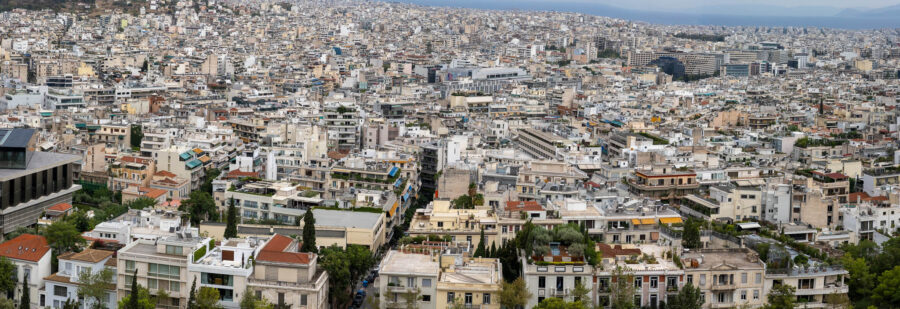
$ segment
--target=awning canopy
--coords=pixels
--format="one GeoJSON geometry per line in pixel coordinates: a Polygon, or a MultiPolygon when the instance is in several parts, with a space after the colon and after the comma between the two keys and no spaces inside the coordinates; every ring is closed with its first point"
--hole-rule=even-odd
{"type": "Polygon", "coordinates": [[[683,220],[679,217],[668,217],[666,218],[660,218],[660,223],[667,224],[683,223],[683,220]]]}
{"type": "Polygon", "coordinates": [[[631,220],[632,224],[636,225],[640,225],[641,223],[642,222],[638,219],[633,219],[631,220]]]}
{"type": "Polygon", "coordinates": [[[653,219],[641,219],[641,224],[647,225],[651,225],[656,223],[657,222],[653,219]]]}
{"type": "Polygon", "coordinates": [[[390,216],[393,217],[399,205],[399,202],[396,202],[395,200],[395,202],[388,213],[389,213],[390,216]]]}
{"type": "Polygon", "coordinates": [[[741,230],[756,229],[760,228],[761,227],[760,224],[759,224],[755,222],[749,222],[745,223],[738,223],[737,225],[741,230]]]}
{"type": "Polygon", "coordinates": [[[398,171],[399,169],[396,167],[392,167],[389,173],[390,178],[391,177],[394,177],[398,171]]]}

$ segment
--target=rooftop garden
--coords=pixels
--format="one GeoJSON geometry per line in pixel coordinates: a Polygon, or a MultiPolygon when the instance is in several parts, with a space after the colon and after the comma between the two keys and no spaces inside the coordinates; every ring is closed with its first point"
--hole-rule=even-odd
{"type": "Polygon", "coordinates": [[[644,132],[641,132],[637,134],[639,135],[650,139],[653,141],[653,145],[668,145],[669,141],[660,137],[644,132]]]}
{"type": "Polygon", "coordinates": [[[817,147],[824,146],[829,147],[833,147],[842,145],[846,143],[846,140],[841,140],[819,139],[811,139],[807,137],[804,137],[799,139],[795,142],[794,146],[802,148],[817,147]]]}

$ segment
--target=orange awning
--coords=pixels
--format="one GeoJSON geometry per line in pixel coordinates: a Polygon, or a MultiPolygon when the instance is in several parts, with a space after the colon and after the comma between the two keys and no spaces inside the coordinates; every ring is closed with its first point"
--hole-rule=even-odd
{"type": "Polygon", "coordinates": [[[399,201],[395,202],[389,212],[389,214],[392,218],[393,217],[399,205],[399,201]]]}
{"type": "Polygon", "coordinates": [[[654,219],[641,219],[641,224],[647,225],[651,225],[656,223],[654,219]]]}
{"type": "Polygon", "coordinates": [[[660,218],[660,223],[667,224],[683,223],[682,222],[684,221],[679,217],[670,217],[666,218],[660,218]]]}
{"type": "Polygon", "coordinates": [[[642,222],[638,219],[633,219],[631,220],[632,224],[636,225],[640,225],[641,223],[642,222]]]}

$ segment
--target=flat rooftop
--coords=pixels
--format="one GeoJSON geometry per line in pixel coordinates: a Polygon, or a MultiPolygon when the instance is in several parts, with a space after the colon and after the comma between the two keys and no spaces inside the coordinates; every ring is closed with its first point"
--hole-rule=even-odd
{"type": "Polygon", "coordinates": [[[397,251],[389,251],[382,263],[380,272],[383,274],[410,274],[426,276],[438,276],[440,267],[438,262],[433,260],[430,255],[404,253],[397,251]]]}
{"type": "Polygon", "coordinates": [[[313,209],[313,214],[316,221],[316,225],[325,226],[335,226],[349,228],[365,228],[374,229],[381,220],[382,213],[359,212],[347,210],[348,211],[320,209],[313,209]]]}
{"type": "Polygon", "coordinates": [[[28,163],[26,169],[0,169],[0,181],[4,181],[31,174],[35,172],[70,163],[76,162],[82,159],[80,156],[67,154],[46,152],[33,152],[32,158],[28,163]]]}

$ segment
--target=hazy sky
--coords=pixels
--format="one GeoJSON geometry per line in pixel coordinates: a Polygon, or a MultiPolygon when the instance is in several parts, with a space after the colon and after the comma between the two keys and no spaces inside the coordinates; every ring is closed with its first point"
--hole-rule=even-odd
{"type": "Polygon", "coordinates": [[[587,3],[601,3],[626,8],[649,10],[657,10],[665,8],[673,8],[696,7],[707,5],[713,5],[717,6],[724,5],[769,5],[786,7],[809,6],[827,6],[839,8],[876,8],[900,4],[899,0],[857,0],[853,1],[843,0],[577,0],[575,1],[587,3]]]}

